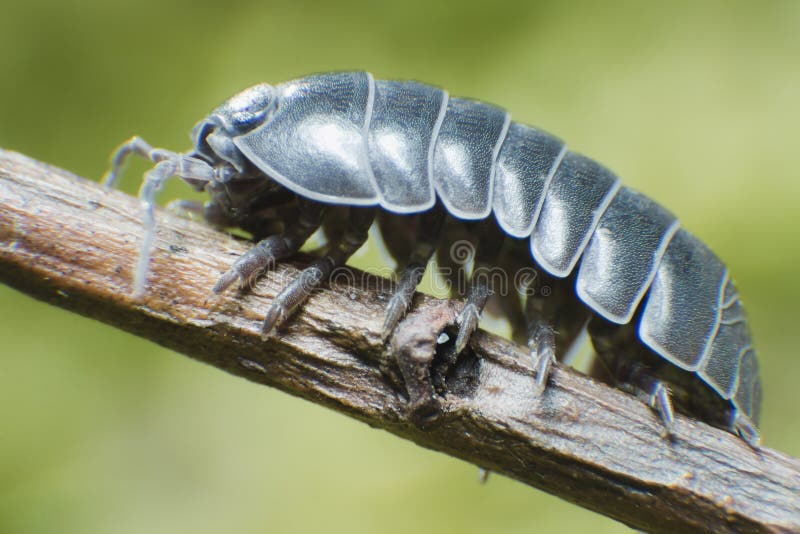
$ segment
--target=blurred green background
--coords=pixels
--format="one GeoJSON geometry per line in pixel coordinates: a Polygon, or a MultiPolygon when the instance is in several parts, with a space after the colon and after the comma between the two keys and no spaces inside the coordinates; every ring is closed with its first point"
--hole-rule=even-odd
{"type": "MultiPolygon", "coordinates": [[[[626,183],[663,202],[730,265],[747,307],[760,354],[765,394],[762,428],[766,445],[799,456],[800,293],[798,237],[800,180],[800,2],[671,1],[667,2],[468,1],[327,2],[96,0],[2,0],[0,7],[0,144],[97,180],[105,170],[111,149],[135,132],[157,146],[185,149],[191,125],[228,96],[255,81],[277,82],[315,71],[364,68],[383,78],[414,78],[507,107],[516,119],[543,127],[620,173],[626,183]]],[[[53,309],[0,286],[0,533],[180,532],[438,532],[627,531],[623,526],[500,476],[481,487],[475,467],[417,447],[306,402],[237,379],[100,324],[53,309]]],[[[134,192],[144,165],[131,165],[122,188],[134,192]]],[[[186,194],[181,184],[173,184],[165,197],[186,194]]]]}

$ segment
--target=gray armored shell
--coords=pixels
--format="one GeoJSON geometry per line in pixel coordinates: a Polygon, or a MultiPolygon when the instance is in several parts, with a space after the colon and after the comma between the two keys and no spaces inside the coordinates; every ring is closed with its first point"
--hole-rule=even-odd
{"type": "Polygon", "coordinates": [[[723,264],[709,249],[680,227],[674,216],[648,198],[623,186],[612,172],[584,156],[568,151],[561,141],[534,128],[511,122],[507,112],[487,104],[451,97],[443,90],[414,82],[376,81],[366,72],[320,74],[259,90],[270,103],[266,115],[232,137],[234,145],[265,174],[296,193],[316,201],[347,205],[376,205],[396,213],[415,213],[427,210],[439,199],[453,217],[468,220],[487,219],[493,212],[501,228],[512,237],[529,239],[532,258],[551,275],[564,278],[576,272],[576,296],[597,314],[614,323],[627,324],[637,316],[639,339],[662,358],[702,378],[717,394],[756,421],[758,417],[761,391],[755,352],[737,293],[723,264]]]}

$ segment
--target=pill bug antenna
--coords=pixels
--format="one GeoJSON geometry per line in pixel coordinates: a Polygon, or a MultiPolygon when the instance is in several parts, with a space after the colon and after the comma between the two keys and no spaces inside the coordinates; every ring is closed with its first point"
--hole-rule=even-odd
{"type": "Polygon", "coordinates": [[[150,160],[157,162],[154,168],[146,173],[139,193],[139,198],[144,214],[144,234],[134,275],[134,298],[140,298],[144,293],[152,249],[152,244],[156,228],[155,209],[156,202],[155,198],[157,193],[168,179],[175,176],[185,179],[203,182],[211,182],[215,181],[220,171],[202,160],[185,154],[175,153],[160,149],[151,149],[147,156],[150,160]]]}
{"type": "Polygon", "coordinates": [[[133,154],[151,161],[157,164],[145,174],[139,193],[139,198],[144,214],[144,234],[134,274],[134,298],[140,298],[144,293],[156,224],[155,217],[155,197],[165,181],[174,176],[201,182],[213,182],[218,176],[218,172],[205,161],[192,156],[153,147],[139,137],[133,137],[118,148],[112,157],[111,168],[103,179],[104,186],[113,187],[118,179],[123,165],[129,156],[133,154]]]}
{"type": "Polygon", "coordinates": [[[156,192],[161,189],[163,183],[169,176],[166,172],[166,168],[163,161],[146,174],[144,181],[140,189],[139,196],[144,215],[143,219],[144,233],[134,275],[134,286],[133,297],[137,299],[143,296],[144,292],[150,259],[153,237],[155,230],[155,214],[154,209],[156,192]]]}
{"type": "Polygon", "coordinates": [[[123,166],[130,155],[134,154],[147,159],[153,159],[149,156],[153,151],[152,147],[140,137],[135,136],[130,139],[119,146],[113,155],[110,168],[102,180],[103,184],[107,187],[115,187],[120,175],[123,166]]]}

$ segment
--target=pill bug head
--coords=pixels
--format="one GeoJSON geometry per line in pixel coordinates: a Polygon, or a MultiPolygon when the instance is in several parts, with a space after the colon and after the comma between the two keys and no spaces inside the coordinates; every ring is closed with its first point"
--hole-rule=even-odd
{"type": "Polygon", "coordinates": [[[202,158],[212,164],[221,160],[231,164],[240,173],[246,172],[247,160],[234,145],[232,139],[249,131],[263,124],[274,110],[277,102],[275,89],[270,84],[258,84],[242,91],[227,100],[194,126],[191,135],[194,148],[194,156],[202,158]]]}
{"type": "Polygon", "coordinates": [[[233,139],[266,123],[276,108],[277,101],[275,88],[268,84],[262,83],[241,91],[224,102],[194,126],[191,135],[193,150],[191,156],[199,158],[217,167],[217,178],[212,182],[195,182],[190,178],[183,179],[197,189],[208,192],[215,209],[226,215],[233,225],[242,227],[245,219],[257,208],[254,203],[261,207],[286,202],[288,192],[273,180],[265,180],[263,174],[259,173],[235,145],[233,139]]]}

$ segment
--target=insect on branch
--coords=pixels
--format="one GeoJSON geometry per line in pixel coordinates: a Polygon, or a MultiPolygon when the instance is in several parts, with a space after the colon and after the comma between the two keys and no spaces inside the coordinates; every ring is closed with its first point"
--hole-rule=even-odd
{"type": "Polygon", "coordinates": [[[800,532],[800,461],[764,447],[756,452],[732,434],[680,416],[676,419],[673,439],[665,439],[660,421],[651,409],[632,397],[563,367],[556,367],[544,397],[533,396],[535,376],[527,361],[527,351],[506,340],[481,332],[474,337],[466,356],[446,380],[436,406],[416,406],[415,399],[428,397],[418,391],[420,374],[429,373],[436,348],[432,335],[453,323],[460,304],[417,295],[414,311],[391,340],[403,363],[398,367],[381,337],[381,320],[387,294],[375,284],[338,285],[315,294],[279,334],[264,342],[259,334],[260,318],[289,276],[308,263],[306,257],[278,266],[249,292],[210,297],[210,289],[233,260],[247,250],[247,243],[160,210],[146,295],[139,300],[132,299],[131,285],[142,233],[140,208],[136,199],[15,153],[0,151],[0,281],[33,297],[121,328],[238,376],[303,397],[410,440],[505,475],[641,529],[668,532],[800,532]]]}

